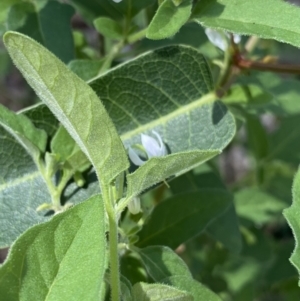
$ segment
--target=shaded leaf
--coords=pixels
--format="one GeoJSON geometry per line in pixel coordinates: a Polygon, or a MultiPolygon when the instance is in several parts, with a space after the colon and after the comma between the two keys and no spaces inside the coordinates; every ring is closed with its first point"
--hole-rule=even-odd
{"type": "Polygon", "coordinates": [[[181,258],[173,251],[170,248],[162,246],[152,246],[154,247],[149,247],[137,250],[149,275],[153,278],[155,282],[160,282],[164,279],[170,276],[183,276],[192,277],[187,266],[181,258]]]}
{"type": "Polygon", "coordinates": [[[123,38],[123,30],[121,24],[109,18],[105,17],[99,17],[93,21],[93,23],[97,31],[102,34],[105,38],[119,39],[123,38]]]}
{"type": "Polygon", "coordinates": [[[105,61],[106,60],[101,59],[99,60],[95,60],[79,59],[77,60],[72,60],[68,65],[69,69],[71,70],[81,78],[86,81],[90,80],[98,75],[104,65],[105,61]]]}
{"type": "Polygon", "coordinates": [[[235,194],[235,205],[238,216],[244,218],[253,222],[257,224],[262,224],[268,222],[277,215],[286,207],[286,203],[259,189],[255,188],[246,188],[241,190],[235,194]]]}
{"type": "Polygon", "coordinates": [[[12,247],[5,263],[0,269],[0,294],[3,300],[70,300],[97,300],[100,293],[102,281],[106,267],[105,258],[105,230],[103,205],[100,194],[67,211],[56,216],[50,221],[32,228],[19,237],[12,247]]]}
{"type": "Polygon", "coordinates": [[[272,94],[268,92],[263,90],[262,88],[258,86],[253,84],[248,84],[250,85],[233,85],[223,99],[224,103],[228,105],[241,105],[247,107],[253,107],[262,106],[268,104],[273,98],[272,94]]]}
{"type": "Polygon", "coordinates": [[[58,127],[59,122],[58,121],[50,110],[46,105],[42,103],[38,103],[38,104],[28,107],[18,112],[18,114],[23,114],[27,116],[37,128],[44,130],[47,134],[49,136],[53,136],[53,135],[56,131],[58,127]]]}
{"type": "Polygon", "coordinates": [[[0,125],[14,137],[27,151],[32,157],[36,161],[40,155],[40,153],[44,152],[46,147],[47,137],[45,131],[36,128],[29,119],[25,116],[21,114],[17,114],[4,107],[5,106],[0,105],[0,125]]]}
{"type": "Polygon", "coordinates": [[[138,247],[144,247],[152,245],[163,245],[175,248],[180,244],[193,237],[201,233],[209,223],[225,211],[231,202],[231,195],[225,191],[214,189],[215,190],[205,189],[172,197],[161,203],[155,207],[149,219],[138,234],[140,239],[137,244],[138,247]]]}

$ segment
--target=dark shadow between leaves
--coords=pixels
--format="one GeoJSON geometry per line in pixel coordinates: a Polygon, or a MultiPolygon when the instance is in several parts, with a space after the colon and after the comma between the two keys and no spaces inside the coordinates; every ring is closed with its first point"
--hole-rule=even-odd
{"type": "Polygon", "coordinates": [[[227,107],[220,101],[216,101],[213,105],[212,116],[212,120],[214,125],[217,125],[226,115],[228,111],[227,107]]]}
{"type": "Polygon", "coordinates": [[[224,5],[217,2],[217,0],[203,0],[199,2],[198,2],[195,7],[191,16],[196,18],[199,17],[217,17],[221,15],[223,11],[225,6],[224,5]]]}

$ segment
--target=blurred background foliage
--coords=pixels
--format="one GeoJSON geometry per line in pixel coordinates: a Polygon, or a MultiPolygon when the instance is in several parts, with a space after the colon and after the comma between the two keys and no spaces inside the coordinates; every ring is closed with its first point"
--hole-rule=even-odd
{"type": "MultiPolygon", "coordinates": [[[[205,232],[179,247],[176,251],[187,263],[194,277],[211,288],[225,300],[293,301],[300,300],[300,293],[297,273],[288,260],[294,247],[293,235],[282,215],[282,210],[291,204],[292,197],[291,193],[292,181],[300,161],[300,132],[298,127],[300,118],[300,94],[299,75],[294,75],[246,70],[238,74],[225,94],[223,100],[234,114],[239,128],[235,138],[226,150],[217,158],[207,164],[172,181],[170,189],[163,185],[142,196],[143,211],[147,212],[152,205],[162,202],[168,197],[206,188],[221,188],[230,191],[234,200],[233,217],[217,227],[208,227],[205,232]],[[238,232],[234,231],[234,223],[238,223],[238,232]],[[235,220],[234,209],[239,220],[235,220]]],[[[0,31],[1,35],[7,30],[15,30],[28,35],[42,44],[54,53],[78,75],[87,81],[113,67],[146,51],[172,44],[185,44],[196,48],[206,56],[211,65],[212,72],[217,82],[220,70],[216,62],[223,60],[223,53],[208,41],[203,28],[195,22],[187,22],[173,38],[154,41],[142,36],[133,43],[128,42],[120,44],[121,37],[137,34],[148,25],[157,8],[157,0],[136,1],[129,10],[125,0],[118,4],[110,0],[86,0],[60,1],[34,0],[30,1],[14,0],[2,0],[0,4],[0,31]],[[110,31],[105,29],[105,22],[114,22],[106,28],[114,28],[110,31]],[[106,17],[111,19],[105,19],[94,21],[100,17],[106,17]]],[[[11,109],[17,111],[39,101],[31,89],[13,65],[1,41],[0,43],[0,102],[11,109]]],[[[274,41],[243,36],[239,46],[241,51],[245,51],[245,47],[255,40],[255,47],[244,54],[249,58],[294,65],[300,64],[300,50],[292,46],[274,41]]],[[[145,280],[146,275],[138,258],[127,252],[122,259],[121,271],[132,283],[145,280]],[[137,271],[131,267],[141,266],[137,271]]],[[[127,214],[122,221],[124,229],[129,228],[134,217],[127,214]]]]}

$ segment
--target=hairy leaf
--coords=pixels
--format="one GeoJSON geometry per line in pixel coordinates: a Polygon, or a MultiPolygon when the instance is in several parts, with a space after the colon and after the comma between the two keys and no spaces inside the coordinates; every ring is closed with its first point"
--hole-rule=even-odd
{"type": "Polygon", "coordinates": [[[300,30],[298,26],[298,21],[300,10],[300,8],[281,0],[263,0],[265,1],[255,0],[251,1],[245,0],[234,1],[230,0],[201,0],[195,9],[194,13],[194,17],[196,21],[207,27],[225,30],[240,34],[252,35],[256,35],[266,39],[273,39],[300,47],[300,30]]]}
{"type": "Polygon", "coordinates": [[[97,300],[101,290],[102,280],[106,267],[105,258],[106,258],[104,213],[100,194],[67,211],[56,216],[50,221],[32,228],[19,237],[12,247],[6,262],[0,269],[0,295],[3,300],[17,301],[22,300],[97,300]]]}
{"type": "Polygon", "coordinates": [[[12,32],[7,32],[4,37],[5,44],[14,62],[37,94],[47,105],[65,127],[87,156],[95,167],[102,184],[109,184],[119,173],[128,168],[128,160],[123,145],[116,132],[113,124],[106,112],[101,102],[89,86],[75,75],[61,62],[56,57],[43,47],[31,39],[21,34],[12,32]]]}
{"type": "Polygon", "coordinates": [[[165,0],[159,7],[151,22],[148,27],[146,35],[147,38],[156,40],[157,39],[163,39],[167,38],[176,34],[182,26],[186,23],[190,16],[192,7],[192,0],[184,0],[180,1],[180,4],[176,5],[174,0],[165,0]]]}
{"type": "Polygon", "coordinates": [[[220,297],[219,297],[214,293],[206,287],[197,281],[185,276],[172,276],[163,280],[164,283],[171,285],[182,290],[188,291],[194,298],[193,300],[197,300],[214,301],[221,301],[220,297]]]}
{"type": "Polygon", "coordinates": [[[220,153],[218,150],[198,151],[194,151],[172,154],[168,156],[164,157],[158,157],[152,158],[133,173],[127,176],[128,185],[127,192],[127,198],[131,198],[139,194],[148,188],[174,175],[177,176],[185,172],[210,159],[220,153]]]}
{"type": "Polygon", "coordinates": [[[134,300],[135,301],[192,301],[195,299],[189,293],[179,290],[178,289],[171,286],[160,284],[155,284],[141,283],[141,282],[135,284],[132,289],[132,293],[134,300]]]}

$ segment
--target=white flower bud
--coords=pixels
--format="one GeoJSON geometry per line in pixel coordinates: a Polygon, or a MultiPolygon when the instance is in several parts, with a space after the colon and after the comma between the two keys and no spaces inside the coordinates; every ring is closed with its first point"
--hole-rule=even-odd
{"type": "Polygon", "coordinates": [[[141,209],[140,198],[136,196],[137,197],[133,197],[131,201],[128,204],[128,210],[129,210],[131,214],[135,215],[142,211],[141,209]]]}

